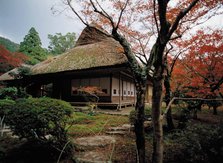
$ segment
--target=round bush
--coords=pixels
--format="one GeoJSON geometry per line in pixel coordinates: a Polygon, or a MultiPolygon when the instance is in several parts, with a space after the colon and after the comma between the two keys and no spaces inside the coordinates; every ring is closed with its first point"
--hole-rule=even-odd
{"type": "Polygon", "coordinates": [[[11,108],[15,105],[15,101],[6,99],[2,100],[0,100],[0,117],[2,117],[6,115],[7,115],[7,114],[11,108]]]}
{"type": "Polygon", "coordinates": [[[11,87],[7,87],[5,88],[1,88],[0,91],[0,99],[6,99],[15,100],[19,98],[28,98],[29,96],[24,89],[20,87],[21,88],[11,87]]]}
{"type": "Polygon", "coordinates": [[[6,122],[10,127],[14,134],[18,135],[21,138],[26,138],[29,140],[38,140],[42,142],[47,142],[51,143],[55,146],[61,150],[68,140],[67,135],[66,126],[72,113],[73,108],[70,104],[64,101],[50,98],[29,98],[27,99],[20,99],[16,100],[16,105],[13,106],[7,114],[6,122]]]}

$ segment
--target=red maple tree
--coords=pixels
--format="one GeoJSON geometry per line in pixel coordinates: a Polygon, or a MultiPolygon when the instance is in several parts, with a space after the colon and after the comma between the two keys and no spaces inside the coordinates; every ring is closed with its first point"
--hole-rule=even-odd
{"type": "Polygon", "coordinates": [[[199,30],[192,38],[183,42],[178,46],[190,46],[189,50],[185,53],[183,57],[176,63],[173,73],[172,83],[172,87],[175,91],[180,90],[186,92],[186,95],[193,97],[204,97],[202,98],[211,97],[216,97],[219,93],[223,91],[222,82],[223,84],[223,73],[222,75],[223,69],[223,41],[222,43],[223,35],[223,30],[199,30]]]}
{"type": "Polygon", "coordinates": [[[28,57],[22,53],[16,52],[11,52],[4,47],[5,46],[0,45],[0,74],[2,74],[14,68],[19,66],[23,63],[28,59],[28,57]]]}

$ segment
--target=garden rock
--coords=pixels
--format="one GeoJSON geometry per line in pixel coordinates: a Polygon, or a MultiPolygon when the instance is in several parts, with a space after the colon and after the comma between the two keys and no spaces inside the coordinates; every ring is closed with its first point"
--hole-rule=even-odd
{"type": "Polygon", "coordinates": [[[130,130],[132,130],[133,129],[131,125],[129,124],[124,124],[124,125],[116,127],[112,127],[108,128],[108,132],[107,130],[106,134],[115,135],[124,135],[130,132],[130,130]]]}
{"type": "Polygon", "coordinates": [[[74,140],[74,144],[76,148],[77,149],[81,150],[85,150],[97,147],[104,147],[110,144],[112,144],[116,142],[116,139],[114,137],[110,136],[99,135],[97,136],[86,137],[76,138],[78,139],[74,140]]]}
{"type": "Polygon", "coordinates": [[[107,155],[100,152],[100,153],[96,151],[85,151],[87,152],[82,152],[76,155],[74,159],[76,161],[74,162],[81,163],[97,163],[102,162],[100,163],[104,162],[109,163],[108,158],[108,156],[107,155]]]}

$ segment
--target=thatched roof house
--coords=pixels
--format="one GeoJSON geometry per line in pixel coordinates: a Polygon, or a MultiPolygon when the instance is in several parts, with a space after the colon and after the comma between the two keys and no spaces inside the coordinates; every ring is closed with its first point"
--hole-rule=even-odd
{"type": "Polygon", "coordinates": [[[60,72],[67,71],[80,70],[99,67],[111,66],[125,64],[128,62],[127,59],[123,53],[123,50],[119,43],[112,38],[107,36],[102,32],[96,28],[86,27],[81,34],[74,48],[63,54],[49,59],[36,65],[31,69],[33,74],[40,74],[60,72]]]}
{"type": "MultiPolygon", "coordinates": [[[[86,101],[82,94],[78,91],[80,87],[98,87],[103,93],[99,94],[99,102],[109,104],[114,104],[120,106],[127,103],[134,104],[135,100],[135,87],[131,72],[128,65],[128,61],[120,44],[112,38],[102,31],[94,27],[86,27],[82,32],[74,48],[63,54],[46,60],[32,67],[31,70],[32,75],[23,79],[23,84],[28,85],[27,90],[35,96],[45,95],[49,95],[54,97],[63,99],[67,101],[79,103],[86,101]]],[[[149,98],[151,95],[151,87],[147,93],[149,98]]]]}

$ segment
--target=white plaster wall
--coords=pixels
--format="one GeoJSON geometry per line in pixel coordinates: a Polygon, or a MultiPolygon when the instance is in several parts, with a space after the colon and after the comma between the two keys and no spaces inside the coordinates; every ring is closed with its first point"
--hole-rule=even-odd
{"type": "Polygon", "coordinates": [[[134,83],[131,83],[131,86],[130,91],[132,92],[130,96],[133,97],[135,93],[134,90],[135,92],[135,87],[134,83]]]}
{"type": "MultiPolygon", "coordinates": [[[[119,79],[113,77],[112,80],[112,96],[119,96],[119,79]],[[114,88],[116,90],[116,94],[114,94],[114,88]]],[[[120,82],[120,89],[121,87],[121,80],[120,82]]]]}

